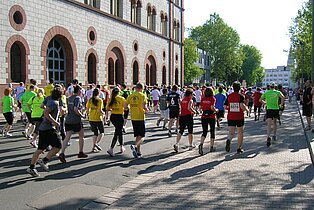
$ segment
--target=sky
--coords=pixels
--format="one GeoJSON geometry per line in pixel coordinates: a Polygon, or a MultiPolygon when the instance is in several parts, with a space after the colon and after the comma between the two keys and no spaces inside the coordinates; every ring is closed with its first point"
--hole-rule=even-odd
{"type": "Polygon", "coordinates": [[[225,23],[238,32],[241,44],[246,44],[255,46],[261,53],[263,57],[261,65],[267,69],[275,68],[278,66],[287,65],[288,53],[283,51],[289,50],[290,46],[289,32],[288,29],[292,22],[293,18],[297,16],[298,11],[306,0],[184,0],[185,16],[185,27],[188,28],[199,26],[204,24],[209,18],[210,14],[218,13],[225,23]]]}

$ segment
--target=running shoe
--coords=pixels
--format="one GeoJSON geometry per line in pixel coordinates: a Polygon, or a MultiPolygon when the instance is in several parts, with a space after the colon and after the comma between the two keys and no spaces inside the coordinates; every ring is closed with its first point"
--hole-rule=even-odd
{"type": "Polygon", "coordinates": [[[33,148],[37,148],[38,146],[36,142],[32,141],[30,143],[33,148]]]}
{"type": "Polygon", "coordinates": [[[122,128],[122,133],[126,134],[126,132],[125,128],[122,128]]]}
{"type": "Polygon", "coordinates": [[[123,153],[124,153],[126,149],[123,145],[121,146],[120,147],[120,152],[123,153]]]}
{"type": "Polygon", "coordinates": [[[107,151],[107,152],[112,158],[114,155],[114,153],[112,148],[109,148],[107,151]]]}
{"type": "Polygon", "coordinates": [[[266,144],[268,148],[271,144],[271,138],[269,136],[267,139],[267,144],[266,144]]]}
{"type": "Polygon", "coordinates": [[[33,177],[38,177],[39,175],[38,171],[35,169],[28,168],[27,167],[26,172],[32,176],[33,177]]]}
{"type": "Polygon", "coordinates": [[[211,145],[209,152],[215,152],[216,150],[216,148],[212,146],[211,145]]]}
{"type": "Polygon", "coordinates": [[[227,138],[225,149],[227,152],[230,152],[230,147],[231,141],[228,139],[227,138]]]}
{"type": "Polygon", "coordinates": [[[66,163],[65,154],[64,153],[60,153],[58,157],[59,159],[62,163],[66,163]]]}
{"type": "Polygon", "coordinates": [[[48,163],[44,163],[44,162],[41,158],[40,161],[39,159],[37,163],[41,166],[43,170],[49,172],[49,164],[48,163]]]}
{"type": "Polygon", "coordinates": [[[237,150],[237,154],[241,154],[245,151],[241,148],[238,148],[237,150]]]}
{"type": "Polygon", "coordinates": [[[160,119],[158,119],[156,125],[158,128],[160,124],[160,119]]]}
{"type": "Polygon", "coordinates": [[[142,156],[142,154],[138,152],[137,153],[138,158],[141,158],[142,156]]]}
{"type": "Polygon", "coordinates": [[[12,134],[8,132],[6,132],[5,135],[7,137],[12,137],[12,134]]]}
{"type": "Polygon", "coordinates": [[[89,156],[83,152],[78,152],[80,153],[76,156],[79,158],[87,158],[89,156]]]}
{"type": "Polygon", "coordinates": [[[25,131],[22,132],[22,133],[25,138],[27,138],[27,135],[25,131]]]}
{"type": "Polygon", "coordinates": [[[99,144],[95,144],[94,147],[98,149],[97,150],[101,151],[102,149],[99,144]]]}
{"type": "Polygon", "coordinates": [[[177,154],[178,153],[179,145],[176,143],[174,146],[173,144],[174,150],[177,154]]]}
{"type": "Polygon", "coordinates": [[[135,145],[131,145],[130,148],[131,148],[132,154],[134,157],[134,158],[138,158],[138,156],[135,145]]]}
{"type": "Polygon", "coordinates": [[[0,135],[3,134],[3,130],[0,130],[0,135]]]}
{"type": "Polygon", "coordinates": [[[195,144],[191,144],[188,149],[191,150],[192,150],[197,147],[196,146],[195,144]]]}
{"type": "Polygon", "coordinates": [[[203,144],[200,144],[198,147],[199,154],[202,156],[203,154],[203,144]]]}
{"type": "Polygon", "coordinates": [[[171,137],[172,135],[171,130],[168,130],[168,137],[171,137]]]}

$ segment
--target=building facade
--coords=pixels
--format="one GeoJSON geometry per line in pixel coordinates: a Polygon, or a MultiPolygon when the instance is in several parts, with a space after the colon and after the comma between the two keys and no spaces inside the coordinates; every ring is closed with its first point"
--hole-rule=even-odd
{"type": "Polygon", "coordinates": [[[197,49],[199,57],[198,61],[194,63],[198,66],[198,67],[204,71],[204,74],[201,76],[197,78],[192,82],[194,83],[202,83],[206,84],[211,82],[210,79],[210,59],[208,53],[203,50],[199,49],[197,49]]]}
{"type": "Polygon", "coordinates": [[[22,81],[28,82],[31,78],[37,80],[40,85],[44,86],[51,77],[58,83],[68,84],[75,78],[84,84],[92,83],[114,85],[124,83],[128,86],[141,82],[147,85],[183,83],[183,60],[184,4],[183,0],[51,0],[6,0],[0,4],[1,13],[0,60],[0,85],[5,85],[22,81]]]}

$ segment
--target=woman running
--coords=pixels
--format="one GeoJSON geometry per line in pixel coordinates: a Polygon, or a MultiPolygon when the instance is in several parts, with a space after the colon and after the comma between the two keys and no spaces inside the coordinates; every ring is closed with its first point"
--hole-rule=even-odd
{"type": "Polygon", "coordinates": [[[203,145],[208,133],[208,125],[210,125],[210,152],[214,152],[215,150],[214,144],[215,136],[215,123],[216,117],[215,112],[216,114],[219,110],[215,108],[216,98],[215,100],[213,89],[209,87],[210,88],[206,88],[204,95],[205,96],[201,99],[200,106],[203,111],[201,118],[202,127],[203,133],[201,137],[201,142],[199,146],[199,154],[203,156],[203,145]]]}
{"type": "Polygon", "coordinates": [[[123,137],[122,133],[124,121],[123,115],[124,113],[124,107],[126,103],[126,102],[125,98],[119,95],[121,90],[117,87],[112,90],[112,92],[111,97],[109,101],[109,103],[107,103],[107,107],[106,107],[108,111],[111,111],[110,120],[114,126],[115,130],[111,145],[107,152],[111,157],[115,155],[114,154],[113,149],[118,139],[119,141],[121,154],[122,153],[126,150],[125,149],[123,145],[123,137]]]}
{"type": "Polygon", "coordinates": [[[12,89],[10,88],[5,88],[4,93],[4,97],[2,98],[3,114],[6,120],[6,124],[4,125],[3,130],[0,130],[0,133],[4,136],[9,137],[13,135],[9,133],[9,132],[12,127],[14,117],[13,116],[13,109],[17,107],[16,103],[15,105],[14,103],[14,99],[11,95],[12,89]]]}
{"type": "Polygon", "coordinates": [[[87,101],[86,108],[86,112],[89,116],[89,121],[91,128],[92,132],[94,133],[93,140],[93,145],[92,152],[97,152],[101,150],[103,150],[102,149],[99,144],[102,139],[104,135],[103,117],[105,113],[103,111],[103,101],[99,98],[100,90],[96,87],[93,91],[92,97],[87,101]]]}

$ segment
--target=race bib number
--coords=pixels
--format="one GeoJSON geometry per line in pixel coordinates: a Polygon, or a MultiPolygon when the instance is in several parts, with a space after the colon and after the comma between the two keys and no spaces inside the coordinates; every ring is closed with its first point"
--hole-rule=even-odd
{"type": "Polygon", "coordinates": [[[240,112],[240,104],[238,103],[230,103],[229,107],[230,105],[230,112],[240,112]]]}

